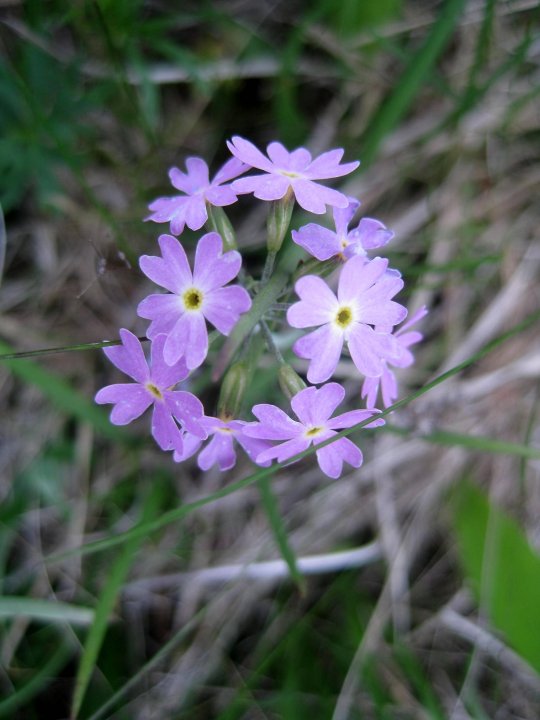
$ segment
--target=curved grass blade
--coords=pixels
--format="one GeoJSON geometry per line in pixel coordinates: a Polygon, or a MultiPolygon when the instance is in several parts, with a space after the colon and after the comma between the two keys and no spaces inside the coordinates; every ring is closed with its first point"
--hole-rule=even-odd
{"type": "MultiPolygon", "coordinates": [[[[128,441],[129,435],[125,430],[111,424],[106,413],[91,401],[77,391],[67,382],[28,359],[5,359],[1,362],[22,380],[37,387],[51,402],[69,415],[94,426],[94,428],[104,435],[114,440],[121,440],[128,441]]],[[[0,351],[7,354],[13,352],[11,347],[0,340],[0,351]]]]}
{"type": "Polygon", "coordinates": [[[297,559],[293,549],[290,543],[284,521],[281,514],[277,500],[271,486],[269,478],[265,477],[258,481],[258,485],[262,503],[279,550],[289,569],[291,576],[302,594],[304,590],[305,582],[303,575],[298,568],[297,559]]]}
{"type": "MultiPolygon", "coordinates": [[[[108,579],[99,598],[95,611],[95,617],[85,642],[77,674],[71,712],[71,718],[75,720],[78,716],[96,664],[112,610],[131,566],[135,560],[138,547],[142,539],[141,537],[134,537],[125,544],[112,566],[108,579]]],[[[158,484],[143,505],[141,520],[143,524],[156,514],[161,490],[158,484]]]]}
{"type": "Polygon", "coordinates": [[[2,207],[0,203],[0,287],[2,283],[5,261],[5,254],[6,252],[7,238],[4,217],[2,207]]]}
{"type": "Polygon", "coordinates": [[[94,619],[94,609],[82,607],[61,602],[23,597],[5,596],[0,598],[0,618],[14,618],[23,617],[42,621],[66,623],[76,625],[90,625],[94,619]]]}
{"type": "Polygon", "coordinates": [[[422,84],[431,71],[437,59],[447,44],[460,17],[466,0],[448,0],[442,8],[425,41],[421,48],[415,52],[394,90],[373,115],[362,140],[363,149],[362,166],[365,170],[374,159],[382,142],[388,133],[392,131],[412,104],[422,84]]]}
{"type": "Polygon", "coordinates": [[[15,692],[5,699],[0,700],[0,718],[7,718],[11,719],[15,717],[15,711],[22,706],[28,703],[55,679],[74,653],[74,644],[66,639],[64,639],[56,650],[44,665],[38,669],[28,682],[15,690],[15,692]]]}
{"type": "MultiPolygon", "coordinates": [[[[296,455],[284,462],[276,464],[267,468],[263,468],[248,476],[220,489],[214,493],[163,514],[159,519],[138,525],[117,535],[88,543],[64,552],[51,555],[43,559],[47,563],[57,562],[76,555],[84,555],[108,549],[116,545],[144,537],[166,526],[183,518],[196,510],[253,484],[264,478],[272,476],[282,468],[312,454],[317,450],[357,431],[373,421],[372,417],[352,427],[341,431],[331,438],[296,455]]],[[[471,357],[433,379],[425,385],[381,412],[377,417],[385,417],[397,409],[405,406],[447,380],[473,365],[504,343],[530,327],[540,320],[540,311],[535,311],[520,323],[491,341],[471,357]]]]}

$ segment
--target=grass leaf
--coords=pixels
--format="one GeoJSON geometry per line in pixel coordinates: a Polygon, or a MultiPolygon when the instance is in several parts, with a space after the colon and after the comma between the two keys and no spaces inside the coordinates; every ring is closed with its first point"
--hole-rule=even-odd
{"type": "Polygon", "coordinates": [[[504,634],[510,645],[540,674],[540,633],[536,632],[540,602],[540,557],[531,547],[517,523],[493,505],[483,493],[468,482],[462,482],[458,487],[453,498],[453,521],[458,543],[458,551],[465,573],[470,581],[481,608],[487,615],[493,626],[504,634]]]}
{"type": "Polygon", "coordinates": [[[58,601],[29,598],[23,597],[5,596],[0,598],[0,618],[12,618],[24,617],[42,621],[68,623],[76,625],[90,625],[94,619],[94,612],[92,608],[81,607],[58,601]]]}

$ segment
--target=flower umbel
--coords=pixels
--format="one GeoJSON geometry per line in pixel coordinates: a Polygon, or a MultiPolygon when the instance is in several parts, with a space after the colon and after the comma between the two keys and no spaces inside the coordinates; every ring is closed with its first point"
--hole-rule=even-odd
{"type": "Polygon", "coordinates": [[[223,334],[228,335],[241,314],[250,308],[251,300],[246,290],[238,285],[223,287],[238,275],[241,264],[241,256],[237,251],[222,252],[222,242],[218,233],[208,233],[199,240],[195,254],[194,269],[192,273],[184,248],[177,239],[169,235],[160,235],[159,240],[162,257],[144,255],[140,259],[140,268],[152,281],[168,290],[170,294],[153,294],[144,299],[138,306],[138,315],[152,321],[146,334],[152,339],[161,332],[167,336],[164,349],[165,362],[173,366],[181,357],[185,357],[187,368],[191,370],[201,365],[206,357],[208,350],[207,320],[223,334]]]}
{"type": "MultiPolygon", "coordinates": [[[[308,387],[296,394],[291,400],[291,407],[299,421],[292,419],[278,407],[268,404],[255,405],[252,411],[259,421],[244,426],[244,435],[264,440],[285,441],[260,453],[255,460],[259,464],[275,459],[280,463],[305,450],[312,444],[317,445],[336,435],[337,431],[350,427],[371,417],[377,410],[353,410],[331,418],[332,414],[345,397],[345,392],[342,386],[336,383],[328,383],[319,389],[308,387]]],[[[338,478],[341,474],[344,461],[357,469],[362,463],[363,457],[359,448],[349,438],[341,438],[316,451],[317,460],[322,471],[331,478],[338,478]]],[[[366,427],[376,427],[385,423],[380,417],[366,427]]]]}
{"type": "Polygon", "coordinates": [[[183,391],[175,391],[173,388],[187,377],[188,370],[183,359],[171,366],[164,362],[163,351],[166,338],[162,335],[155,336],[151,349],[151,367],[147,362],[140,342],[136,336],[126,329],[120,329],[122,345],[105,348],[104,353],[114,365],[133,379],[134,383],[112,384],[101,389],[95,396],[95,401],[99,404],[114,403],[110,418],[112,423],[118,425],[126,425],[143,414],[153,404],[152,427],[152,435],[162,450],[174,450],[182,454],[184,448],[183,437],[186,431],[201,439],[207,438],[207,433],[201,424],[203,413],[202,403],[193,394],[183,391]]]}
{"type": "Polygon", "coordinates": [[[345,208],[333,208],[333,215],[336,232],[312,222],[302,227],[297,231],[292,230],[292,237],[295,242],[320,261],[325,261],[337,255],[347,259],[356,255],[366,256],[368,250],[379,248],[385,245],[394,237],[394,233],[386,228],[384,224],[378,220],[371,218],[362,218],[356,228],[349,230],[348,226],[361,203],[353,198],[348,198],[350,204],[345,208]]]}
{"type": "MultiPolygon", "coordinates": [[[[197,463],[201,470],[209,470],[213,465],[217,465],[221,471],[230,470],[236,463],[237,458],[235,447],[235,441],[239,444],[254,463],[261,452],[269,447],[269,442],[247,436],[242,432],[247,423],[241,420],[224,421],[218,418],[206,416],[200,422],[208,433],[209,441],[198,456],[197,463]]],[[[183,461],[197,452],[202,443],[194,438],[186,445],[184,454],[174,453],[174,459],[178,462],[183,461]]],[[[265,466],[270,465],[270,460],[259,464],[265,466]]]]}
{"type": "Polygon", "coordinates": [[[232,154],[241,161],[252,167],[263,171],[263,173],[235,180],[231,186],[237,194],[252,193],[259,199],[269,201],[281,199],[291,190],[300,206],[305,210],[318,214],[324,213],[327,205],[345,208],[349,203],[346,195],[313,181],[340,177],[348,174],[358,167],[359,161],[339,165],[344,153],[342,149],[331,150],[313,159],[309,151],[303,147],[290,152],[279,142],[272,142],[267,147],[268,158],[250,142],[238,136],[234,136],[227,144],[232,154]]]}
{"type": "Polygon", "coordinates": [[[224,184],[248,170],[249,166],[234,158],[228,160],[216,174],[212,181],[209,180],[209,169],[205,161],[197,157],[189,157],[186,161],[187,172],[184,173],[174,166],[169,172],[169,177],[173,186],[184,194],[171,197],[161,197],[152,202],[148,208],[153,212],[145,219],[160,223],[170,221],[170,231],[174,236],[182,233],[186,224],[192,230],[198,230],[203,227],[208,218],[206,203],[216,206],[227,206],[237,201],[237,196],[230,184],[224,184]]]}
{"type": "Polygon", "coordinates": [[[398,343],[388,330],[379,333],[372,326],[391,328],[403,320],[407,313],[406,308],[390,299],[404,286],[401,278],[387,271],[388,260],[377,257],[366,264],[362,256],[355,256],[346,262],[340,273],[337,297],[321,277],[310,275],[304,276],[297,281],[295,289],[301,300],[292,305],[287,312],[287,320],[292,327],[301,328],[320,326],[318,329],[298,339],[292,348],[299,357],[311,360],[306,378],[311,382],[318,384],[329,379],[333,373],[339,360],[345,341],[348,345],[353,361],[360,372],[369,377],[382,375],[383,369],[383,359],[396,359],[399,355],[398,343]]]}

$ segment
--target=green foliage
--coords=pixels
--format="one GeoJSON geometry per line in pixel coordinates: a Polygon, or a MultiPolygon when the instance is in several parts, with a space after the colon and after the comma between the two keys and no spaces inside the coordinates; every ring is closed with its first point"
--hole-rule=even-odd
{"type": "Polygon", "coordinates": [[[460,559],[481,608],[495,629],[502,633],[511,646],[540,674],[540,634],[530,630],[537,625],[538,609],[540,605],[540,557],[531,547],[517,523],[495,506],[483,493],[468,482],[462,482],[457,488],[453,498],[454,522],[460,559]]]}

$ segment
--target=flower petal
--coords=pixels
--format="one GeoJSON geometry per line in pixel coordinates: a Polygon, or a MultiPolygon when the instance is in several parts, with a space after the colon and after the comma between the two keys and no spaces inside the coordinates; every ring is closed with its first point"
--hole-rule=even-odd
{"type": "Polygon", "coordinates": [[[336,229],[336,232],[339,237],[347,237],[348,227],[349,224],[360,205],[360,201],[352,197],[347,197],[349,203],[346,208],[333,208],[333,217],[336,229]]]}
{"type": "Polygon", "coordinates": [[[291,407],[304,425],[333,427],[329,419],[337,407],[343,400],[345,396],[345,391],[341,385],[337,383],[327,383],[318,389],[311,387],[305,389],[296,394],[291,401],[291,407]]]}
{"type": "Polygon", "coordinates": [[[205,447],[199,454],[197,462],[202,471],[206,471],[216,464],[222,472],[226,471],[234,467],[236,460],[236,453],[233,444],[233,436],[220,433],[216,433],[205,447]]]}
{"type": "Polygon", "coordinates": [[[329,379],[335,370],[341,354],[343,343],[343,334],[335,329],[329,323],[297,340],[292,349],[299,357],[311,360],[307,373],[307,377],[310,383],[317,384],[322,383],[329,379]]]}
{"type": "Polygon", "coordinates": [[[130,377],[140,383],[145,383],[149,376],[149,368],[139,339],[127,329],[121,329],[119,334],[123,345],[107,347],[103,349],[105,355],[115,366],[130,377]]]}
{"type": "Polygon", "coordinates": [[[376,332],[367,325],[356,324],[349,335],[348,344],[349,350],[354,363],[359,371],[363,374],[369,377],[377,377],[381,375],[383,371],[383,361],[391,358],[397,355],[398,348],[394,338],[389,334],[376,332]]]}
{"type": "Polygon", "coordinates": [[[188,157],[186,160],[186,168],[187,168],[191,186],[190,192],[187,194],[192,194],[203,188],[206,188],[209,184],[209,171],[207,163],[202,159],[198,157],[188,157]]]}
{"type": "Polygon", "coordinates": [[[275,200],[282,198],[286,193],[291,184],[290,180],[283,176],[274,174],[267,174],[263,175],[258,175],[250,176],[236,180],[232,183],[232,187],[235,192],[239,194],[253,193],[259,199],[268,201],[275,200]]]}
{"type": "Polygon", "coordinates": [[[261,452],[256,459],[256,463],[263,466],[269,461],[275,458],[278,462],[282,462],[307,449],[311,442],[303,436],[297,436],[285,442],[261,452]]]}
{"type": "Polygon", "coordinates": [[[174,450],[181,454],[183,451],[183,436],[166,405],[161,402],[155,402],[152,420],[152,435],[161,449],[165,451],[174,450]]]}
{"type": "Polygon", "coordinates": [[[260,422],[248,423],[243,427],[243,434],[249,437],[272,440],[283,440],[295,437],[304,431],[303,425],[293,420],[284,412],[279,408],[270,404],[257,404],[251,410],[260,422]]]}
{"type": "Polygon", "coordinates": [[[334,442],[316,451],[317,459],[321,470],[328,476],[336,480],[342,473],[343,462],[346,462],[356,468],[360,467],[363,461],[362,451],[351,441],[347,438],[340,438],[334,442]]]}
{"type": "Polygon", "coordinates": [[[144,255],[140,258],[140,266],[143,272],[154,282],[172,292],[181,292],[183,288],[192,283],[192,275],[186,254],[180,242],[175,238],[169,235],[161,235],[158,239],[163,258],[144,255]]]}
{"type": "Polygon", "coordinates": [[[303,209],[316,214],[322,214],[326,212],[326,205],[346,208],[348,204],[348,198],[343,194],[337,191],[314,182],[308,179],[292,179],[291,182],[296,199],[298,203],[303,209]]]}
{"type": "Polygon", "coordinates": [[[231,141],[227,141],[227,147],[234,156],[251,167],[258,168],[269,172],[273,172],[273,165],[252,143],[239,136],[233,136],[231,141]]]}
{"type": "Polygon", "coordinates": [[[337,234],[328,229],[315,223],[310,223],[297,230],[292,230],[292,238],[294,242],[303,248],[313,256],[322,261],[329,259],[341,251],[341,247],[337,234]]]}
{"type": "Polygon", "coordinates": [[[192,435],[201,439],[206,439],[208,433],[202,422],[204,414],[204,409],[200,400],[194,394],[184,391],[167,391],[165,394],[165,402],[170,412],[181,424],[183,428],[192,435]]]}
{"type": "Polygon", "coordinates": [[[224,335],[228,335],[238,321],[240,315],[250,309],[251,305],[251,299],[248,292],[243,288],[239,286],[229,286],[215,290],[208,294],[204,307],[204,314],[207,319],[218,331],[224,335]]]}
{"type": "Polygon", "coordinates": [[[242,260],[239,252],[233,250],[223,253],[222,251],[223,245],[221,237],[217,232],[211,232],[202,236],[197,245],[194,265],[193,284],[204,293],[209,292],[224,285],[237,276],[240,269],[242,260]]]}
{"type": "MultiPolygon", "coordinates": [[[[380,412],[374,408],[366,409],[349,411],[339,415],[329,420],[327,424],[329,428],[337,430],[351,427],[372,417],[374,413],[380,412]]],[[[384,418],[378,418],[364,427],[370,428],[379,427],[384,425],[384,418]]],[[[375,380],[379,380],[379,378],[375,378],[375,380]]]]}
{"type": "Polygon", "coordinates": [[[190,229],[196,231],[203,227],[208,218],[208,215],[204,198],[202,195],[197,195],[192,197],[186,205],[185,222],[190,229]]]}
{"type": "Polygon", "coordinates": [[[189,312],[181,316],[168,335],[164,350],[164,359],[167,364],[174,365],[184,355],[187,367],[191,371],[201,365],[206,357],[208,350],[208,336],[204,316],[198,312],[189,312]]]}
{"type": "Polygon", "coordinates": [[[250,166],[239,160],[235,157],[228,160],[217,172],[212,181],[211,186],[216,186],[229,181],[235,178],[249,170],[250,166]]]}
{"type": "Polygon", "coordinates": [[[110,419],[113,424],[118,425],[125,425],[142,415],[145,411],[152,403],[152,398],[145,388],[138,384],[132,383],[126,383],[122,384],[115,384],[104,387],[95,395],[95,402],[101,404],[114,403],[115,407],[112,409],[110,419]]]}
{"type": "Polygon", "coordinates": [[[369,288],[385,273],[388,263],[386,259],[380,258],[376,258],[366,263],[363,257],[359,256],[354,256],[345,263],[341,271],[338,288],[338,298],[340,303],[345,303],[354,301],[369,288]]]}
{"type": "Polygon", "coordinates": [[[173,365],[168,365],[164,359],[164,348],[167,338],[167,334],[159,334],[153,340],[151,344],[151,380],[161,391],[173,387],[186,378],[189,374],[184,357],[180,358],[178,362],[173,365]]]}
{"type": "Polygon", "coordinates": [[[290,325],[297,328],[311,327],[330,322],[333,318],[339,306],[336,297],[327,284],[322,278],[312,275],[308,275],[299,279],[295,285],[295,290],[301,301],[293,304],[287,311],[287,320],[290,325]]]}

